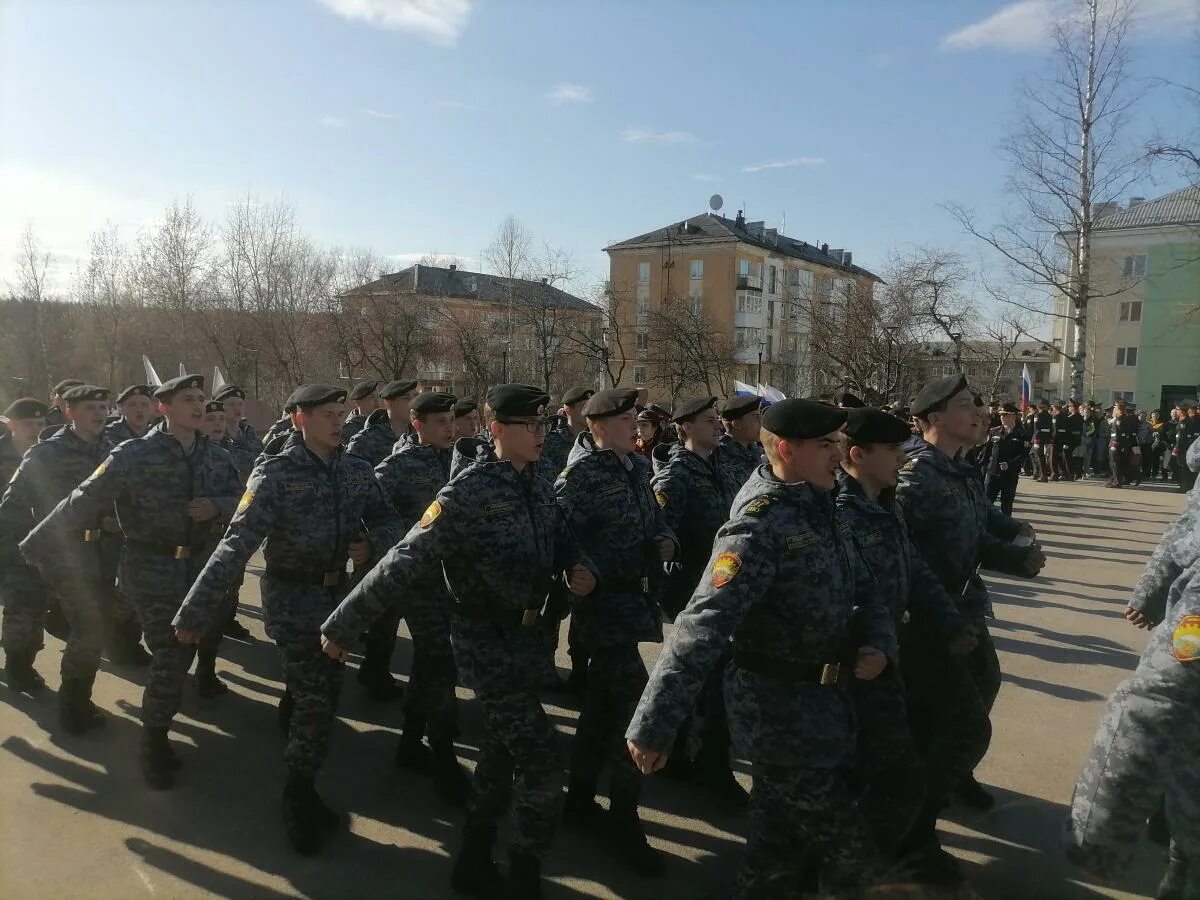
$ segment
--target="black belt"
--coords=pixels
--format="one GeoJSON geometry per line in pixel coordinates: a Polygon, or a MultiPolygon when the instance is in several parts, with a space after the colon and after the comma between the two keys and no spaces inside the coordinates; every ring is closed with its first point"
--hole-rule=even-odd
{"type": "Polygon", "coordinates": [[[125,538],[125,546],[155,555],[170,557],[179,560],[189,559],[194,552],[203,548],[204,544],[182,545],[177,545],[125,538]]]}
{"type": "Polygon", "coordinates": [[[619,592],[648,593],[649,589],[649,576],[639,576],[611,577],[604,577],[599,580],[598,589],[602,591],[614,593],[619,592]]]}
{"type": "Polygon", "coordinates": [[[735,643],[733,661],[736,666],[747,671],[779,678],[823,685],[832,685],[848,681],[854,668],[850,665],[838,662],[828,663],[801,663],[742,648],[735,643]]]}
{"type": "Polygon", "coordinates": [[[457,602],[454,606],[454,612],[461,617],[471,620],[511,626],[533,627],[537,625],[540,619],[540,613],[541,607],[528,608],[523,610],[501,610],[485,607],[473,607],[457,602]]]}
{"type": "Polygon", "coordinates": [[[289,569],[268,564],[264,571],[264,575],[272,579],[291,583],[330,588],[341,586],[346,576],[345,569],[319,572],[289,569]]]}

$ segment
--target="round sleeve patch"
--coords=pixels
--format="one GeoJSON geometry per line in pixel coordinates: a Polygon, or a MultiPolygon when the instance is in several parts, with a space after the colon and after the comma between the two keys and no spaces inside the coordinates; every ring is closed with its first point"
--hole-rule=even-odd
{"type": "Polygon", "coordinates": [[[725,552],[718,555],[713,564],[712,577],[713,587],[720,588],[730,583],[740,570],[742,562],[739,556],[731,552],[725,552]]]}
{"type": "Polygon", "coordinates": [[[428,528],[440,516],[442,509],[439,501],[433,500],[427,508],[419,521],[419,525],[424,528],[428,528]]]}
{"type": "Polygon", "coordinates": [[[1174,656],[1178,661],[1186,663],[1200,659],[1200,616],[1186,616],[1177,625],[1172,638],[1172,648],[1174,656]]]}
{"type": "Polygon", "coordinates": [[[240,500],[236,509],[236,513],[240,514],[250,507],[255,497],[255,492],[251,490],[245,491],[240,500]]]}
{"type": "Polygon", "coordinates": [[[654,492],[655,499],[660,507],[665,509],[668,504],[668,497],[663,491],[659,490],[654,492]]]}

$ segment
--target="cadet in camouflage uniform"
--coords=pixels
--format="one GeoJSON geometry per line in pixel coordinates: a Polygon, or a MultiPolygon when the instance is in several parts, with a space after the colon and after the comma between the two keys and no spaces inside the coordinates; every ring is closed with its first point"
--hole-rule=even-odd
{"type": "Polygon", "coordinates": [[[153,394],[154,388],[148,385],[136,384],[126,388],[117,396],[117,405],[120,415],[119,419],[106,427],[105,433],[110,443],[114,446],[124,441],[142,437],[147,433],[153,410],[153,394]]]}
{"type": "Polygon", "coordinates": [[[377,393],[381,383],[373,380],[357,382],[352,388],[349,395],[349,401],[354,405],[343,426],[342,435],[343,446],[363,430],[370,415],[380,408],[380,402],[377,393]]]}
{"type": "Polygon", "coordinates": [[[1133,589],[1132,596],[1125,611],[1125,617],[1139,628],[1152,627],[1162,622],[1178,599],[1177,594],[1181,588],[1180,575],[1200,559],[1200,494],[1189,492],[1183,513],[1164,533],[1133,589]]]}
{"type": "Polygon", "coordinates": [[[45,428],[56,428],[66,424],[65,409],[66,404],[64,398],[66,391],[73,387],[83,385],[84,381],[74,378],[68,378],[60,381],[53,387],[50,397],[51,404],[48,408],[45,418],[45,428]]]}
{"type": "Polygon", "coordinates": [[[584,596],[594,587],[594,577],[555,504],[552,489],[535,471],[546,427],[546,394],[536,387],[503,384],[489,390],[487,401],[495,452],[483,441],[464,437],[456,443],[453,476],[415,526],[349,594],[322,627],[326,652],[337,660],[358,641],[362,629],[408,589],[441,571],[449,594],[454,655],[465,684],[474,691],[483,712],[485,732],[472,784],[462,847],[451,880],[456,890],[488,897],[501,896],[501,881],[491,854],[499,820],[512,802],[513,821],[506,897],[534,900],[540,896],[540,865],[552,842],[562,777],[553,732],[537,694],[546,646],[536,625],[552,579],[566,571],[571,591],[584,596]]]}
{"type": "Polygon", "coordinates": [[[719,443],[723,463],[737,473],[742,485],[757,468],[765,462],[762,446],[759,442],[762,417],[762,399],[754,395],[740,395],[724,400],[717,409],[726,432],[719,443]]]}
{"type": "MultiPolygon", "coordinates": [[[[105,722],[90,698],[104,645],[103,578],[99,548],[102,518],[111,516],[111,506],[100,510],[71,535],[64,534],[52,558],[39,563],[41,581],[50,586],[60,604],[69,627],[61,663],[62,683],[59,694],[59,713],[63,729],[77,735],[105,722]]],[[[43,431],[41,439],[26,454],[0,502],[0,538],[6,546],[17,545],[106,458],[111,446],[104,437],[109,391],[92,385],[77,385],[64,391],[68,424],[43,431]]],[[[4,636],[6,646],[22,646],[17,652],[31,661],[41,645],[40,618],[31,610],[22,610],[19,614],[5,617],[6,630],[18,632],[4,636]]],[[[45,604],[44,597],[36,597],[37,604],[45,604]]]]}
{"type": "MultiPolygon", "coordinates": [[[[955,604],[913,546],[893,504],[899,466],[905,461],[902,445],[911,437],[908,424],[876,408],[850,407],[845,429],[846,447],[836,500],[838,520],[845,534],[849,535],[875,580],[880,599],[890,611],[898,636],[911,616],[913,627],[941,637],[951,654],[960,658],[975,647],[974,632],[964,621],[955,604]]],[[[887,855],[894,851],[915,820],[923,798],[923,770],[909,726],[902,676],[906,654],[902,643],[900,651],[901,667],[891,667],[875,681],[854,681],[853,692],[859,727],[854,780],[860,795],[859,805],[878,848],[887,855]]]]}
{"type": "MultiPolygon", "coordinates": [[[[438,793],[452,802],[464,805],[469,791],[469,779],[457,760],[454,745],[457,728],[455,689],[458,678],[451,647],[449,602],[440,572],[421,578],[406,588],[401,608],[413,640],[413,663],[404,706],[404,725],[396,757],[398,765],[417,771],[431,773],[438,793]],[[421,740],[426,733],[429,738],[429,748],[421,740]]],[[[415,524],[449,478],[455,424],[453,409],[458,399],[451,394],[429,391],[415,398],[410,409],[415,434],[398,442],[396,450],[374,469],[377,481],[405,527],[415,524]]]]}
{"type": "Polygon", "coordinates": [[[1173,601],[1152,636],[1133,675],[1116,688],[1107,705],[1091,749],[1075,787],[1065,837],[1068,858],[1101,877],[1112,877],[1127,867],[1148,818],[1165,799],[1166,822],[1172,839],[1167,871],[1156,895],[1163,900],[1193,900],[1200,895],[1200,769],[1196,749],[1200,733],[1195,712],[1200,708],[1200,561],[1195,561],[1173,581],[1168,591],[1173,601]]]}
{"type": "MultiPolygon", "coordinates": [[[[226,384],[213,399],[223,404],[225,415],[225,433],[216,439],[220,446],[229,453],[237,469],[240,482],[244,486],[248,481],[257,458],[264,450],[264,444],[248,421],[242,417],[245,399],[245,392],[238,385],[226,384]]],[[[231,591],[227,618],[222,627],[222,634],[240,641],[251,641],[251,633],[237,618],[239,595],[242,579],[231,591]]]]}
{"type": "Polygon", "coordinates": [[[125,541],[120,566],[119,587],[137,610],[152,657],[142,703],[143,737],[139,759],[143,775],[152,789],[168,788],[180,763],[167,739],[170,725],[180,706],[184,681],[195,651],[178,643],[171,621],[204,559],[198,556],[209,543],[213,520],[232,515],[238,488],[236,471],[228,455],[200,434],[205,400],[202,375],[186,375],[164,382],[154,393],[164,420],[141,439],[124,442],[38,526],[20,546],[27,559],[45,570],[57,563],[62,545],[96,522],[113,503],[125,541]]]}
{"type": "Polygon", "coordinates": [[[256,456],[263,451],[263,441],[259,438],[255,429],[244,416],[245,401],[246,395],[244,390],[235,384],[226,384],[216,391],[212,399],[223,404],[227,422],[227,433],[246,451],[256,456]]]}
{"type": "Polygon", "coordinates": [[[964,659],[949,654],[943,631],[914,624],[903,637],[907,648],[905,673],[911,725],[925,764],[926,801],[901,850],[928,862],[930,876],[953,883],[960,879],[955,859],[940,849],[935,830],[938,813],[951,794],[965,782],[976,789],[965,797],[975,807],[990,805],[990,796],[974,783],[970,773],[985,754],[991,737],[990,710],[1000,686],[999,662],[984,620],[992,613],[987,590],[977,571],[980,566],[1020,577],[1035,577],[1046,560],[1037,544],[1022,547],[1008,542],[1019,535],[1033,536],[1028,524],[1006,517],[987,501],[979,471],[960,458],[963,448],[974,443],[981,426],[975,398],[962,374],[938,379],[923,388],[911,407],[925,434],[905,444],[909,460],[902,469],[895,497],[914,545],[947,593],[957,601],[963,620],[977,631],[978,645],[964,659]]]}
{"type": "Polygon", "coordinates": [[[563,417],[557,420],[555,427],[547,433],[539,465],[548,481],[553,483],[567,464],[569,455],[579,433],[586,430],[586,422],[582,412],[585,404],[596,391],[590,388],[574,387],[565,392],[562,399],[563,417]]]}
{"type": "Polygon", "coordinates": [[[459,399],[454,407],[455,419],[455,441],[464,437],[478,437],[480,432],[478,406],[474,400],[466,399],[459,399]]]}
{"type": "Polygon", "coordinates": [[[896,656],[896,638],[891,613],[879,600],[853,549],[837,528],[831,495],[840,456],[839,433],[847,413],[814,400],[783,400],[763,412],[763,441],[769,464],[755,471],[736,497],[731,518],[718,532],[706,575],[674,626],[626,734],[631,754],[643,772],[653,772],[665,764],[674,736],[731,637],[735,653],[725,679],[727,707],[737,750],[754,766],[747,845],[734,896],[738,898],[795,898],[801,869],[808,859],[823,861],[822,890],[850,895],[865,881],[872,851],[869,833],[843,776],[853,759],[854,719],[849,680],[876,678],[896,656]]]}
{"type": "Polygon", "coordinates": [[[285,686],[293,704],[284,758],[288,776],[283,798],[284,825],[293,848],[306,856],[320,851],[323,830],[343,824],[344,819],[326,807],[315,791],[314,780],[326,756],[343,668],[320,652],[319,625],[337,604],[347,586],[346,559],[363,568],[399,537],[401,526],[364,460],[341,451],[340,431],[344,416],[345,389],[318,384],[299,387],[288,400],[298,430],[289,438],[282,453],[264,458],[256,467],[227,531],[188,593],[173,622],[180,640],[191,645],[219,623],[225,600],[252,555],[262,546],[266,566],[260,582],[266,631],[281,650],[285,686]]]}
{"type": "Polygon", "coordinates": [[[678,554],[678,545],[650,486],[650,464],[634,451],[636,390],[614,389],[595,393],[583,408],[590,431],[580,434],[556,486],[557,501],[569,525],[599,572],[599,586],[586,600],[574,600],[572,610],[581,643],[590,657],[586,690],[571,753],[569,789],[564,814],[567,822],[590,830],[609,843],[636,872],[649,875],[661,873],[664,861],[646,840],[637,812],[641,778],[620,740],[646,682],[646,670],[638,648],[639,641],[662,641],[662,613],[650,593],[650,576],[678,554]],[[610,810],[606,815],[595,801],[600,775],[608,767],[610,810]]]}
{"type": "MultiPolygon", "coordinates": [[[[411,434],[410,406],[417,393],[417,380],[403,379],[387,383],[379,392],[381,408],[370,414],[364,428],[346,444],[347,452],[367,460],[372,467],[377,466],[392,452],[399,438],[411,434]]],[[[375,622],[370,624],[367,641],[356,678],[366,689],[371,699],[382,702],[398,699],[402,694],[390,671],[401,613],[398,605],[393,605],[375,622]]]]}
{"type": "MultiPolygon", "coordinates": [[[[19,525],[10,531],[5,525],[3,504],[0,504],[0,599],[3,603],[2,643],[6,656],[6,678],[10,689],[31,693],[44,687],[44,681],[33,667],[34,658],[43,645],[43,623],[45,612],[43,589],[34,570],[26,566],[17,546],[24,533],[19,525]]],[[[33,398],[21,398],[8,405],[2,417],[7,429],[0,439],[0,496],[14,478],[23,456],[36,442],[44,426],[47,405],[33,398]]],[[[25,531],[32,524],[25,519],[25,531]]]]}

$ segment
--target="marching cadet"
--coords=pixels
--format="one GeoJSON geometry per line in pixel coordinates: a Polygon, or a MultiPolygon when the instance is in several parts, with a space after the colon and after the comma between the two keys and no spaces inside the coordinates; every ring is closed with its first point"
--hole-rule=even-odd
{"type": "MultiPolygon", "coordinates": [[[[263,452],[264,445],[248,422],[231,412],[232,407],[244,403],[240,387],[227,385],[220,393],[228,398],[224,401],[214,401],[222,404],[226,409],[224,413],[224,432],[214,439],[230,456],[238,473],[239,483],[244,487],[248,481],[258,456],[263,452]]],[[[228,613],[221,630],[221,634],[243,642],[252,640],[251,632],[237,618],[239,599],[242,578],[232,590],[228,603],[228,613]]],[[[213,414],[214,420],[220,417],[221,413],[206,414],[206,418],[213,414]]],[[[201,647],[198,656],[206,651],[206,647],[201,647]]]]}
{"type": "Polygon", "coordinates": [[[153,387],[137,383],[126,388],[117,396],[117,405],[120,418],[106,427],[106,436],[113,446],[124,441],[144,436],[150,428],[150,420],[153,410],[153,387]]]}
{"type": "MultiPolygon", "coordinates": [[[[407,622],[413,643],[412,669],[404,703],[404,724],[396,756],[399,766],[432,775],[435,788],[444,798],[462,806],[469,792],[469,779],[459,763],[454,748],[457,725],[455,690],[458,678],[451,646],[449,602],[440,573],[420,578],[406,587],[403,604],[397,604],[407,622]],[[426,747],[422,739],[427,733],[430,746],[426,747]]],[[[375,468],[375,476],[387,500],[394,506],[405,529],[417,522],[449,478],[455,427],[454,409],[458,399],[451,394],[429,391],[414,398],[410,413],[415,434],[412,440],[397,442],[397,449],[375,468]]]]}
{"type": "Polygon", "coordinates": [[[45,417],[45,427],[57,427],[66,424],[65,409],[66,405],[65,398],[66,391],[73,387],[83,385],[84,381],[74,378],[68,378],[60,381],[53,388],[50,395],[50,406],[45,417]]]}
{"type": "Polygon", "coordinates": [[[724,681],[730,724],[739,753],[754,767],[746,851],[737,876],[736,899],[795,897],[800,870],[811,853],[824,859],[823,890],[851,892],[862,885],[871,853],[869,833],[843,776],[853,753],[851,678],[874,679],[896,658],[896,639],[890,612],[874,598],[860,564],[836,527],[831,495],[840,458],[840,434],[847,412],[816,401],[789,399],[771,405],[763,414],[762,437],[768,463],[752,475],[735,499],[731,519],[719,530],[705,576],[676,622],[626,733],[630,753],[642,772],[651,773],[665,765],[675,734],[731,637],[735,654],[724,681]]]}
{"type": "MultiPolygon", "coordinates": [[[[705,572],[717,532],[729,517],[731,505],[743,482],[740,473],[726,466],[722,449],[718,446],[720,431],[716,409],[717,397],[703,397],[682,402],[675,408],[674,419],[682,442],[671,446],[669,457],[652,479],[653,494],[662,510],[664,522],[677,537],[680,549],[678,564],[662,581],[659,597],[666,615],[673,620],[688,602],[705,572]]],[[[737,782],[731,769],[728,726],[724,707],[722,687],[726,658],[714,668],[698,703],[696,720],[680,730],[672,756],[672,767],[714,790],[722,802],[732,807],[745,806],[746,793],[737,782]],[[698,744],[694,752],[689,745],[698,744]]]]}
{"type": "Polygon", "coordinates": [[[323,832],[345,824],[345,817],[329,809],[315,791],[314,780],[326,756],[343,667],[320,652],[319,625],[337,604],[347,585],[346,562],[364,568],[399,536],[400,524],[364,460],[341,451],[340,432],[345,412],[345,389],[319,384],[299,387],[288,399],[296,429],[280,454],[265,457],[256,467],[228,528],[179,608],[173,623],[180,642],[194,645],[219,622],[225,600],[252,554],[262,545],[265,569],[260,581],[266,632],[281,649],[285,687],[293,705],[284,757],[288,777],[283,796],[284,826],[294,850],[307,856],[321,849],[323,832]]]}
{"type": "MultiPolygon", "coordinates": [[[[71,535],[64,535],[52,557],[38,563],[40,579],[22,578],[34,595],[19,591],[13,599],[33,599],[36,609],[5,609],[4,626],[8,669],[33,688],[41,687],[30,666],[41,645],[41,628],[45,599],[37,589],[37,580],[52,588],[69,625],[61,664],[62,681],[59,693],[59,721],[66,732],[77,735],[105,723],[104,717],[90,700],[104,645],[105,625],[101,595],[104,589],[99,550],[101,518],[111,514],[111,508],[99,509],[71,535]]],[[[7,547],[16,546],[105,459],[111,446],[104,436],[109,391],[92,385],[77,385],[62,392],[67,425],[44,429],[41,439],[26,452],[0,503],[0,538],[7,547]]]]}
{"type": "Polygon", "coordinates": [[[913,733],[925,762],[926,796],[922,810],[900,850],[921,857],[949,883],[962,879],[954,858],[941,849],[936,833],[937,815],[952,793],[978,809],[995,802],[970,774],[986,753],[991,737],[990,711],[1000,685],[999,659],[984,620],[992,614],[986,587],[976,570],[981,566],[1025,578],[1036,576],[1046,561],[1038,545],[1020,546],[1007,542],[1020,535],[1033,537],[1029,524],[1006,517],[987,502],[981,478],[960,459],[963,448],[974,441],[980,416],[965,376],[958,374],[937,379],[921,389],[912,407],[924,434],[905,445],[909,460],[902,469],[895,497],[914,545],[951,597],[956,598],[962,618],[976,630],[978,644],[965,659],[947,654],[940,638],[932,644],[923,632],[909,633],[905,672],[913,733]]]}
{"type": "Polygon", "coordinates": [[[723,463],[737,472],[743,484],[765,460],[759,440],[762,418],[762,399],[755,395],[737,395],[723,401],[719,406],[718,410],[725,433],[720,442],[720,446],[723,463]]]}
{"type": "Polygon", "coordinates": [[[454,406],[455,426],[455,441],[465,437],[475,438],[479,436],[480,429],[477,403],[473,400],[467,399],[459,399],[454,406]]]}
{"type": "Polygon", "coordinates": [[[1068,421],[1070,414],[1061,400],[1051,404],[1052,428],[1050,466],[1050,477],[1052,481],[1074,480],[1069,467],[1070,442],[1072,438],[1072,430],[1068,421]]]}
{"type": "Polygon", "coordinates": [[[1037,404],[1037,411],[1032,414],[1031,433],[1033,453],[1034,471],[1038,481],[1048,482],[1050,473],[1050,460],[1053,450],[1053,438],[1054,420],[1049,405],[1045,399],[1040,399],[1037,404]]]}
{"type": "Polygon", "coordinates": [[[181,762],[168,741],[169,727],[180,706],[184,681],[195,651],[178,643],[171,621],[203,561],[199,552],[211,543],[210,530],[215,519],[230,516],[237,501],[237,474],[230,457],[199,433],[203,423],[204,379],[199,375],[183,375],[163,383],[154,391],[159,411],[165,419],[143,438],[122,443],[21,544],[22,553],[44,571],[59,563],[60,547],[97,521],[114,502],[124,540],[119,579],[120,589],[137,610],[152,657],[142,703],[143,735],[139,758],[143,776],[153,790],[170,788],[181,762]]]}
{"type": "Polygon", "coordinates": [[[1017,423],[1018,415],[1017,407],[1011,403],[1003,403],[1000,414],[1001,427],[989,429],[988,448],[984,462],[985,482],[985,492],[988,502],[994,504],[999,496],[1001,512],[1011,517],[1022,464],[1029,452],[1029,446],[1024,433],[1017,423]]]}
{"type": "Polygon", "coordinates": [[[0,495],[9,483],[26,451],[37,442],[39,433],[45,428],[45,417],[48,411],[46,404],[33,398],[20,398],[9,405],[0,417],[6,428],[6,432],[0,438],[0,495]]]}
{"type": "Polygon", "coordinates": [[[476,439],[460,439],[455,448],[456,471],[411,530],[348,595],[322,626],[324,652],[338,660],[358,641],[362,629],[415,583],[441,573],[449,595],[455,662],[482,708],[485,732],[468,802],[463,844],[451,875],[454,889],[479,896],[534,900],[540,897],[540,866],[553,838],[561,778],[552,728],[537,695],[547,647],[536,625],[552,580],[564,572],[573,594],[588,595],[596,579],[556,506],[550,486],[535,471],[545,435],[547,394],[535,387],[509,383],[491,388],[487,397],[488,428],[496,448],[476,439]],[[512,802],[513,817],[506,891],[492,857],[498,822],[512,802]]]}
{"type": "Polygon", "coordinates": [[[350,391],[349,399],[353,407],[343,426],[342,435],[343,446],[347,445],[349,441],[363,430],[370,415],[380,408],[378,392],[381,382],[373,380],[357,382],[350,391]]]}
{"type": "Polygon", "coordinates": [[[211,399],[223,404],[227,425],[226,431],[242,448],[256,456],[263,451],[263,441],[259,438],[255,429],[244,416],[246,394],[242,388],[235,384],[224,384],[211,399]]]}
{"type": "Polygon", "coordinates": [[[369,415],[361,431],[347,443],[347,451],[370,462],[375,467],[388,456],[399,438],[412,432],[409,414],[412,401],[417,395],[417,380],[399,380],[390,382],[379,391],[381,407],[369,415]]]}
{"type": "Polygon", "coordinates": [[[646,669],[637,646],[642,641],[662,641],[662,613],[650,594],[649,577],[678,554],[678,544],[650,487],[650,464],[634,451],[636,390],[612,389],[594,393],[583,409],[589,431],[580,433],[556,485],[557,503],[599,574],[599,587],[587,600],[574,600],[571,609],[583,648],[589,655],[587,683],[571,754],[570,780],[564,816],[569,823],[589,829],[610,843],[637,873],[649,875],[661,873],[664,860],[647,842],[637,813],[641,778],[620,741],[646,682],[646,669]],[[608,767],[610,811],[605,815],[595,799],[601,772],[608,767]]]}
{"type": "Polygon", "coordinates": [[[1070,399],[1067,405],[1067,416],[1064,424],[1065,440],[1065,458],[1067,475],[1073,480],[1083,477],[1083,463],[1082,459],[1077,463],[1075,454],[1078,449],[1082,452],[1084,429],[1084,421],[1078,400],[1070,399]]]}
{"type": "MultiPolygon", "coordinates": [[[[843,535],[849,535],[873,577],[880,601],[890,610],[897,635],[901,635],[907,621],[909,630],[926,632],[930,646],[940,642],[949,653],[961,657],[975,647],[975,633],[963,620],[956,606],[913,546],[893,502],[899,467],[905,462],[904,444],[911,437],[907,423],[883,411],[870,408],[850,408],[845,429],[845,450],[836,498],[837,516],[843,535]]],[[[901,668],[889,667],[879,678],[869,681],[854,680],[852,691],[859,720],[854,771],[861,809],[878,848],[886,855],[893,852],[914,821],[924,796],[922,768],[908,723],[903,681],[904,643],[900,649],[901,668]]]]}
{"type": "Polygon", "coordinates": [[[596,392],[591,388],[575,387],[567,390],[563,395],[562,406],[564,417],[547,435],[539,464],[545,476],[552,484],[567,465],[568,457],[579,433],[586,430],[586,422],[582,412],[585,404],[596,392]]]}

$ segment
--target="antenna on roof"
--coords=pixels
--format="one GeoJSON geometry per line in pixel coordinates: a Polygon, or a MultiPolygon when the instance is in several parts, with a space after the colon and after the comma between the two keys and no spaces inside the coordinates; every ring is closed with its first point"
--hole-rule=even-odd
{"type": "Polygon", "coordinates": [[[719,194],[714,194],[710,197],[709,204],[710,209],[714,212],[719,212],[723,206],[723,197],[719,194]]]}

